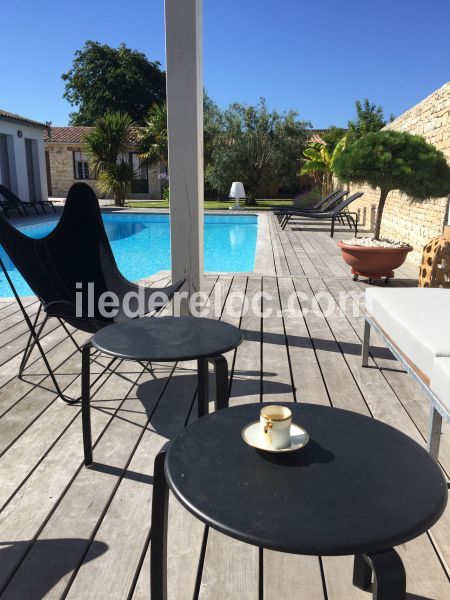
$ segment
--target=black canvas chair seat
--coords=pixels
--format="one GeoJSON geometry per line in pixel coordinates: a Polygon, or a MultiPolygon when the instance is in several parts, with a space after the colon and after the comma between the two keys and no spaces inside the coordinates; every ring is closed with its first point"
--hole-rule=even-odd
{"type": "MultiPolygon", "coordinates": [[[[144,300],[139,316],[160,310],[184,284],[183,280],[163,288],[147,288],[128,281],[119,271],[105,230],[97,197],[92,189],[84,183],[75,183],[69,191],[62,215],[55,228],[46,237],[36,239],[25,236],[0,215],[0,242],[6,252],[41,303],[47,318],[54,317],[82,331],[93,333],[112,323],[122,321],[128,318],[122,310],[116,316],[106,317],[99,312],[99,297],[107,291],[117,295],[121,306],[121,301],[128,292],[140,293],[144,300]],[[81,316],[77,315],[77,291],[83,299],[81,316]],[[92,290],[91,312],[87,302],[88,284],[92,290]]],[[[41,329],[37,333],[28,316],[26,317],[31,333],[31,345],[37,344],[46,361],[38,340],[41,329]]],[[[2,269],[25,316],[26,313],[4,265],[0,259],[2,269]]],[[[32,353],[27,347],[23,358],[32,353]]],[[[137,309],[137,304],[129,306],[133,310],[137,309]]],[[[21,373],[25,365],[21,365],[21,373]]]]}

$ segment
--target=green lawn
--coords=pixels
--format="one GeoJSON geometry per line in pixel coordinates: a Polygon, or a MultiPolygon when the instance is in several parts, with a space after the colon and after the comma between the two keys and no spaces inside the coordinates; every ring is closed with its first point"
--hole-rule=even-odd
{"type": "MultiPolygon", "coordinates": [[[[241,206],[247,210],[270,210],[270,206],[286,206],[290,207],[293,205],[292,200],[258,200],[256,206],[246,207],[241,201],[241,206]]],[[[140,202],[126,201],[126,206],[134,208],[153,208],[158,209],[165,208],[169,208],[169,204],[168,201],[156,201],[140,202]]],[[[205,200],[204,205],[205,210],[226,210],[234,205],[234,201],[227,201],[205,200]]]]}

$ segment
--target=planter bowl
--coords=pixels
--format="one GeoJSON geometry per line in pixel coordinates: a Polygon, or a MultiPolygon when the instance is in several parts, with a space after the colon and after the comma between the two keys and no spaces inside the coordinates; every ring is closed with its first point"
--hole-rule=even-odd
{"type": "Polygon", "coordinates": [[[370,278],[368,280],[385,278],[388,279],[394,277],[394,270],[402,265],[406,259],[408,253],[413,250],[412,246],[384,248],[386,247],[372,247],[352,245],[347,244],[343,241],[339,241],[337,245],[341,248],[343,258],[348,265],[352,268],[352,273],[356,279],[359,275],[370,278]]]}

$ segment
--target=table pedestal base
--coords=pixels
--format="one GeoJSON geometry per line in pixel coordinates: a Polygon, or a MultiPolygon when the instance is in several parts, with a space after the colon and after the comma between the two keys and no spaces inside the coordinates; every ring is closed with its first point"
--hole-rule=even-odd
{"type": "Polygon", "coordinates": [[[211,358],[198,360],[198,416],[199,418],[209,413],[209,405],[208,381],[209,377],[208,368],[208,363],[212,363],[214,367],[215,385],[215,410],[219,410],[228,406],[228,366],[227,361],[223,355],[211,358]]]}
{"type": "Polygon", "coordinates": [[[397,552],[393,548],[385,551],[371,554],[356,555],[354,561],[353,580],[353,584],[361,590],[373,592],[373,600],[404,600],[406,596],[406,576],[404,566],[397,552]]]}
{"type": "MultiPolygon", "coordinates": [[[[208,364],[212,363],[214,367],[215,384],[215,410],[219,410],[228,406],[229,395],[228,390],[229,385],[228,380],[228,364],[226,359],[222,354],[214,357],[201,359],[197,359],[198,369],[198,392],[197,396],[198,404],[198,416],[199,418],[209,413],[209,380],[208,364]]],[[[86,342],[82,349],[82,373],[81,382],[82,424],[84,456],[84,466],[91,466],[93,462],[92,443],[90,411],[90,352],[93,347],[91,342],[86,342]]]]}

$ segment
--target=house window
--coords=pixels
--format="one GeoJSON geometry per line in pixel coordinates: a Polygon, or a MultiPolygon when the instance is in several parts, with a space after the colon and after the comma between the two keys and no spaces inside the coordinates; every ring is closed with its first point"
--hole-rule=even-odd
{"type": "Polygon", "coordinates": [[[142,193],[140,194],[148,193],[148,170],[147,165],[144,160],[143,162],[137,153],[131,152],[129,154],[129,161],[133,169],[134,173],[134,178],[131,184],[131,192],[137,194],[142,193]]]}
{"type": "Polygon", "coordinates": [[[80,151],[73,152],[74,174],[74,179],[90,179],[89,170],[88,160],[86,154],[80,151]]]}
{"type": "Polygon", "coordinates": [[[11,177],[10,160],[8,146],[8,140],[6,135],[0,133],[0,183],[4,185],[7,189],[12,189],[11,182],[11,177]]]}

